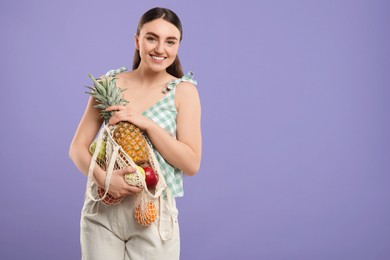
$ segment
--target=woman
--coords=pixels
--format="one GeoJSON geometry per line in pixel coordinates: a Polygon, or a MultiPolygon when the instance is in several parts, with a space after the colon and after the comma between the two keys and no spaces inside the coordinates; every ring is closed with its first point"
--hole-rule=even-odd
{"type": "MultiPolygon", "coordinates": [[[[111,106],[105,110],[115,112],[108,122],[113,125],[121,121],[131,122],[145,132],[152,143],[170,193],[174,198],[183,196],[182,175],[193,176],[199,170],[201,157],[200,99],[191,74],[183,75],[178,53],[182,37],[182,28],[180,20],[174,12],[165,8],[153,8],[145,13],[140,20],[135,37],[136,48],[132,71],[116,73],[116,85],[124,90],[124,98],[130,102],[125,106],[111,106]]],[[[130,167],[114,171],[109,186],[108,193],[115,198],[126,196],[119,205],[109,206],[92,200],[86,195],[81,220],[81,246],[83,259],[168,259],[179,259],[180,244],[175,199],[165,201],[162,216],[149,227],[144,227],[135,222],[133,215],[134,209],[134,196],[142,189],[127,184],[124,180],[124,174],[136,171],[130,167]],[[162,228],[170,228],[169,219],[174,219],[172,238],[164,241],[161,237],[162,228]]],[[[96,136],[103,122],[98,109],[94,108],[96,101],[91,97],[70,146],[70,157],[81,172],[87,175],[91,157],[87,149],[96,136]]],[[[93,170],[94,183],[103,188],[106,172],[97,166],[93,170]]]]}

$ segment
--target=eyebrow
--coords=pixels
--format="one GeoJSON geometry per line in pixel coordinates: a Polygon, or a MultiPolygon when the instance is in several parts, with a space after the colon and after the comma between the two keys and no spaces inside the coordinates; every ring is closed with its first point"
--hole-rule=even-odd
{"type": "MultiPolygon", "coordinates": [[[[158,35],[152,32],[146,32],[146,35],[151,35],[157,38],[160,38],[158,35]]],[[[178,38],[174,36],[170,36],[166,38],[172,40],[177,40],[178,42],[178,38]]]]}

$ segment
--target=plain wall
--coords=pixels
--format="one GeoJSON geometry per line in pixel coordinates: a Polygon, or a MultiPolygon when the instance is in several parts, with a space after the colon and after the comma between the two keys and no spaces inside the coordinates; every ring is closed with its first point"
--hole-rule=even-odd
{"type": "Polygon", "coordinates": [[[254,0],[232,1],[175,1],[85,0],[51,1],[3,0],[0,4],[1,103],[0,158],[1,162],[0,259],[80,259],[79,219],[87,180],[76,168],[68,157],[69,145],[87,102],[84,86],[91,85],[87,73],[99,76],[108,70],[126,66],[131,69],[134,46],[133,38],[138,20],[145,11],[155,6],[165,6],[175,11],[182,19],[185,33],[179,54],[185,70],[194,72],[202,102],[203,159],[201,169],[196,177],[185,177],[185,196],[178,200],[182,241],[181,260],[243,259],[290,260],[390,260],[390,117],[390,48],[390,5],[388,1],[370,0],[268,1],[254,0]]]}

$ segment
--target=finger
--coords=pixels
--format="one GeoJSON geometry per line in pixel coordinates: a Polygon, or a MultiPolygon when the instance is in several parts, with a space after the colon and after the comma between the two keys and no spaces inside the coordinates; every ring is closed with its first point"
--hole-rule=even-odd
{"type": "Polygon", "coordinates": [[[123,110],[124,108],[124,106],[118,105],[113,105],[115,106],[110,106],[105,109],[107,111],[116,111],[123,110]]]}
{"type": "Polygon", "coordinates": [[[128,166],[124,168],[124,170],[125,168],[127,173],[133,173],[137,171],[133,168],[134,167],[128,166]]]}
{"type": "Polygon", "coordinates": [[[122,195],[118,192],[109,191],[108,193],[112,196],[112,197],[117,198],[121,197],[122,195]]]}
{"type": "Polygon", "coordinates": [[[120,111],[116,110],[116,113],[115,111],[111,117],[110,116],[109,123],[110,125],[114,125],[119,122],[122,121],[122,114],[121,116],[120,111]]]}
{"type": "Polygon", "coordinates": [[[118,122],[119,122],[116,115],[115,114],[111,116],[108,123],[110,124],[108,125],[114,125],[118,122]]]}
{"type": "Polygon", "coordinates": [[[138,193],[143,189],[140,188],[135,186],[129,185],[128,190],[129,192],[133,194],[138,193]]]}
{"type": "Polygon", "coordinates": [[[134,173],[135,171],[135,169],[130,166],[128,166],[118,171],[117,173],[123,176],[128,173],[134,173]]]}
{"type": "Polygon", "coordinates": [[[112,116],[110,118],[109,122],[112,126],[113,125],[117,123],[122,121],[126,121],[127,115],[125,110],[115,110],[117,111],[113,112],[112,116]]]}

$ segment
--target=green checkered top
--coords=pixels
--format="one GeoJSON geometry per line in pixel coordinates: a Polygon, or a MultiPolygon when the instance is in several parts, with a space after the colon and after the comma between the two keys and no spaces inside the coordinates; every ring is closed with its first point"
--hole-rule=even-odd
{"type": "MultiPolygon", "coordinates": [[[[176,87],[180,82],[187,81],[197,86],[197,81],[193,79],[193,72],[189,72],[181,78],[168,82],[163,92],[165,96],[152,106],[142,113],[143,115],[155,121],[159,126],[163,128],[172,136],[176,139],[176,123],[177,111],[175,103],[175,93],[176,87]]],[[[182,171],[165,161],[165,160],[155,148],[154,150],[157,161],[158,161],[169,189],[174,197],[180,197],[184,195],[183,186],[183,176],[182,171]]],[[[121,69],[108,71],[106,76],[113,76],[116,74],[126,70],[123,66],[121,69]]]]}

